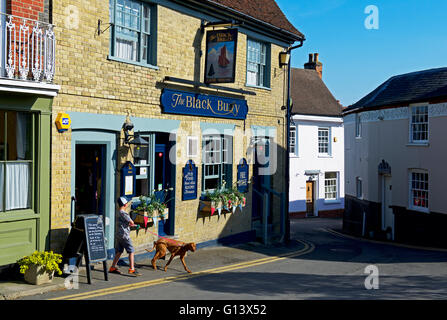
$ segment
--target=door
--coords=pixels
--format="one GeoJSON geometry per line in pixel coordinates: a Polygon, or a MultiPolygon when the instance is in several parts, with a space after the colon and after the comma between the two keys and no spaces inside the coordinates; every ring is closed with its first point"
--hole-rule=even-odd
{"type": "Polygon", "coordinates": [[[175,176],[175,164],[171,164],[169,160],[169,151],[171,147],[171,143],[166,139],[170,138],[167,135],[157,134],[156,139],[157,142],[164,142],[155,144],[154,173],[154,186],[155,192],[154,192],[158,199],[165,202],[169,211],[168,219],[158,221],[158,233],[160,236],[164,236],[173,234],[174,226],[173,227],[175,206],[174,196],[175,190],[173,181],[172,181],[175,176]],[[173,190],[169,190],[172,186],[173,190]]]}
{"type": "Polygon", "coordinates": [[[382,185],[383,190],[382,191],[382,226],[384,231],[390,228],[391,232],[391,236],[394,232],[394,216],[392,208],[389,207],[392,205],[392,180],[391,176],[383,176],[382,179],[383,180],[382,185]]]}
{"type": "Polygon", "coordinates": [[[313,216],[314,214],[314,186],[315,182],[313,181],[306,181],[306,216],[313,216]]]}
{"type": "MultiPolygon", "coordinates": [[[[262,195],[266,192],[268,193],[268,190],[264,187],[271,187],[271,176],[269,172],[269,151],[270,143],[269,138],[257,138],[257,142],[255,145],[255,152],[253,170],[253,190],[257,190],[252,192],[252,220],[262,220],[263,213],[264,207],[264,200],[262,195]]],[[[268,211],[268,223],[271,223],[272,216],[268,211]]],[[[271,193],[269,193],[269,203],[271,203],[271,193]]]]}
{"type": "Polygon", "coordinates": [[[104,186],[106,182],[105,179],[105,145],[91,144],[93,145],[84,144],[80,145],[76,145],[75,184],[75,215],[86,214],[91,214],[104,215],[105,197],[104,186]]]}

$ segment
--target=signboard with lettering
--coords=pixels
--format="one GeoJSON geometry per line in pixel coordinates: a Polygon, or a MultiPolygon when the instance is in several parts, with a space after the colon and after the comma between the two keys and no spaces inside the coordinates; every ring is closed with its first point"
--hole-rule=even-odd
{"type": "Polygon", "coordinates": [[[107,258],[107,252],[105,246],[104,232],[102,216],[94,215],[92,216],[85,216],[84,219],[86,237],[87,249],[89,255],[89,259],[90,263],[94,263],[106,260],[107,258]]]}
{"type": "Polygon", "coordinates": [[[189,200],[193,200],[197,198],[197,186],[198,168],[197,168],[192,160],[189,160],[183,169],[183,177],[182,196],[182,200],[185,201],[189,200]]]}
{"type": "Polygon", "coordinates": [[[248,106],[246,100],[223,97],[211,95],[206,95],[168,89],[164,89],[161,98],[161,103],[164,113],[181,114],[185,115],[213,117],[233,119],[245,120],[248,112],[248,106]]]}
{"type": "Polygon", "coordinates": [[[224,29],[226,30],[207,31],[206,46],[205,77],[204,82],[208,84],[211,83],[235,83],[235,77],[237,50],[238,29],[224,29]]]}
{"type": "Polygon", "coordinates": [[[237,185],[238,191],[244,193],[248,192],[248,182],[249,168],[246,159],[242,158],[237,168],[237,185]]]}
{"type": "Polygon", "coordinates": [[[62,259],[61,268],[66,263],[68,264],[73,257],[76,260],[75,265],[79,269],[83,255],[85,259],[88,283],[91,284],[91,276],[90,267],[91,263],[102,262],[105,280],[108,281],[107,256],[107,252],[105,244],[103,216],[92,214],[90,215],[78,215],[73,223],[62,254],[63,258],[62,259]]]}

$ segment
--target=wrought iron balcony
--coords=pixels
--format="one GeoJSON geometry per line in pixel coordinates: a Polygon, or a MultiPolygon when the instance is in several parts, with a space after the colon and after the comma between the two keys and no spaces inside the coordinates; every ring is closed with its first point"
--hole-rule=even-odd
{"type": "Polygon", "coordinates": [[[53,25],[21,17],[0,13],[0,40],[1,45],[0,56],[0,77],[8,79],[29,80],[36,82],[43,82],[52,83],[54,78],[55,70],[55,47],[56,43],[53,25]]]}

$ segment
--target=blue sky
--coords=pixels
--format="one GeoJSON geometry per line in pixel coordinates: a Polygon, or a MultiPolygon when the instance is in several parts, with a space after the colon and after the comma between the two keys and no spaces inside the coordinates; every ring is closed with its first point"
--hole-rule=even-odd
{"type": "Polygon", "coordinates": [[[334,96],[345,106],[353,104],[392,76],[410,72],[447,66],[447,1],[442,0],[283,0],[275,0],[294,26],[307,36],[303,47],[294,50],[292,57],[292,67],[302,68],[310,53],[319,53],[319,58],[323,65],[323,80],[334,96]],[[370,5],[374,5],[378,8],[379,30],[369,30],[364,26],[369,14],[365,13],[365,8],[370,5]]]}

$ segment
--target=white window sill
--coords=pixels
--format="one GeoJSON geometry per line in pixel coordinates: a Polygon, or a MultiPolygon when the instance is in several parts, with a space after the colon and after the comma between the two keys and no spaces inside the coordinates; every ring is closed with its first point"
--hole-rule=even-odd
{"type": "Polygon", "coordinates": [[[337,200],[324,200],[324,204],[340,204],[341,202],[341,200],[339,199],[335,199],[337,200]]]}
{"type": "Polygon", "coordinates": [[[331,155],[324,155],[320,154],[319,153],[318,158],[333,158],[333,156],[331,155]]]}
{"type": "Polygon", "coordinates": [[[429,142],[410,142],[405,146],[414,147],[428,147],[430,146],[429,142]]]}
{"type": "Polygon", "coordinates": [[[155,70],[159,70],[159,67],[150,64],[133,61],[123,59],[114,57],[109,55],[107,58],[108,60],[113,61],[139,66],[155,70]]]}
{"type": "Polygon", "coordinates": [[[430,210],[428,208],[416,207],[410,206],[408,209],[408,210],[415,211],[423,213],[428,213],[426,214],[430,213],[430,210]]]}
{"type": "Polygon", "coordinates": [[[361,140],[362,138],[362,136],[356,136],[355,139],[357,140],[361,140]]]}
{"type": "Polygon", "coordinates": [[[246,82],[245,86],[248,87],[253,88],[266,90],[271,91],[272,89],[268,87],[254,85],[248,84],[246,82]]]}

